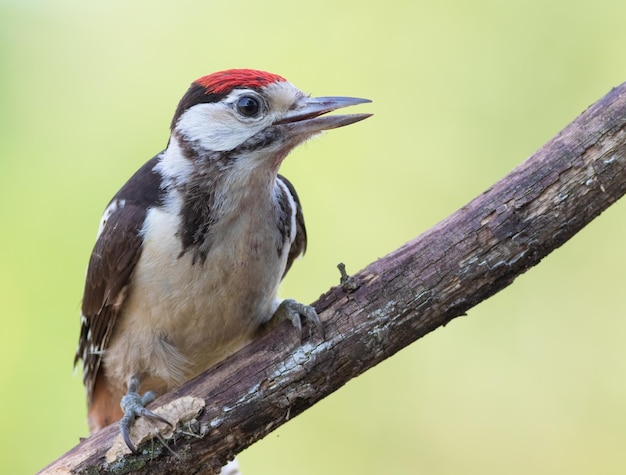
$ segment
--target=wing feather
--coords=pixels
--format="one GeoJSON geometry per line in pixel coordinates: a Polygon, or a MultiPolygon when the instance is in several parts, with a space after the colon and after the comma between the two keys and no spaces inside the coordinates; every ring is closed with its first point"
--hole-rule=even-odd
{"type": "Polygon", "coordinates": [[[83,382],[86,388],[88,402],[91,402],[94,386],[102,361],[102,355],[106,350],[127,294],[131,275],[141,254],[143,238],[141,232],[149,208],[161,205],[162,193],[160,175],[154,169],[159,157],[155,157],[138,170],[109,203],[102,220],[98,237],[89,261],[86,278],[82,305],[81,328],[78,347],[73,364],[82,359],[83,373],[83,382]]]}
{"type": "Polygon", "coordinates": [[[289,251],[286,268],[283,277],[288,272],[295,259],[306,252],[307,242],[307,236],[303,213],[300,201],[297,193],[294,187],[288,179],[282,175],[278,175],[278,179],[285,184],[295,203],[296,207],[296,235],[289,251]]]}

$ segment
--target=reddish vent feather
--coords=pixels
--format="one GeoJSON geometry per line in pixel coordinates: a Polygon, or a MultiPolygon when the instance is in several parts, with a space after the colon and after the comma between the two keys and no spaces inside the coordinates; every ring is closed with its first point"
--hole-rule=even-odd
{"type": "Polygon", "coordinates": [[[260,88],[275,82],[284,82],[286,79],[278,75],[262,71],[250,69],[231,69],[210,74],[197,79],[194,83],[199,85],[205,88],[207,94],[219,94],[226,93],[237,87],[256,88],[260,88]]]}

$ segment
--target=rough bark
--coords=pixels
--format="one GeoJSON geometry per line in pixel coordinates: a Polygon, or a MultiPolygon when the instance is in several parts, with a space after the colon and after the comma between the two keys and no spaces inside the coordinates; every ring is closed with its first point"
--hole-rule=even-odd
{"type": "MultiPolygon", "coordinates": [[[[568,239],[624,194],[626,187],[626,82],[598,101],[524,163],[471,202],[423,234],[325,293],[314,303],[325,325],[325,339],[314,331],[300,343],[290,324],[279,325],[215,368],[156,401],[155,407],[171,402],[181,405],[183,396],[193,396],[201,408],[186,415],[193,420],[167,444],[171,450],[163,448],[161,442],[148,442],[139,456],[124,456],[108,464],[104,458],[118,432],[116,426],[106,428],[78,445],[47,468],[43,473],[103,473],[132,471],[138,473],[213,473],[227,460],[364,371],[502,289],[568,239]]],[[[181,414],[169,412],[171,420],[185,419],[181,414]]]]}

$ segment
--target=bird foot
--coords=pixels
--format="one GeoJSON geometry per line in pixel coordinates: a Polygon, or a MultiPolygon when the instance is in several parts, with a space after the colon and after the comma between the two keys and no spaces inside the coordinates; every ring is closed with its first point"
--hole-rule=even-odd
{"type": "Polygon", "coordinates": [[[273,319],[278,320],[288,320],[293,324],[297,331],[300,339],[302,342],[302,319],[308,320],[314,323],[318,331],[324,339],[324,327],[315,309],[311,306],[302,304],[292,299],[285,299],[280,304],[273,315],[273,319]]]}
{"type": "Polygon", "coordinates": [[[156,393],[152,391],[146,392],[142,397],[137,392],[139,384],[138,380],[133,377],[128,386],[128,391],[122,398],[120,404],[124,415],[119,422],[120,432],[127,446],[133,453],[137,453],[137,449],[132,442],[130,436],[131,427],[136,418],[140,417],[144,417],[152,421],[164,423],[172,427],[171,423],[162,417],[156,414],[145,407],[156,398],[156,393]]]}

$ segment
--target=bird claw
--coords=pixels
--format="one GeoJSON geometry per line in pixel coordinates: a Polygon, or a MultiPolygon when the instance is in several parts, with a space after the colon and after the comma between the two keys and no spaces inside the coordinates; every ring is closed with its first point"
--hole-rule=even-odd
{"type": "Polygon", "coordinates": [[[290,321],[295,327],[301,342],[302,340],[302,318],[313,322],[321,335],[324,339],[324,327],[315,309],[311,306],[302,304],[292,299],[285,299],[279,305],[274,314],[273,318],[278,319],[285,319],[290,321]]]}
{"type": "Polygon", "coordinates": [[[130,437],[130,432],[132,424],[137,417],[144,417],[152,421],[166,424],[173,427],[171,423],[162,417],[156,414],[145,407],[156,398],[156,393],[150,391],[141,396],[137,393],[138,383],[132,378],[127,392],[122,398],[120,404],[124,415],[119,422],[120,432],[124,441],[133,454],[138,452],[130,437]]]}

